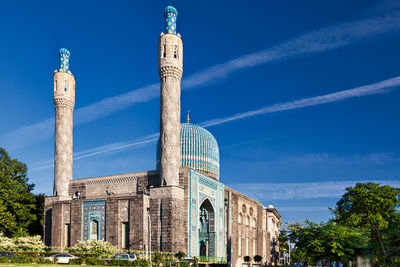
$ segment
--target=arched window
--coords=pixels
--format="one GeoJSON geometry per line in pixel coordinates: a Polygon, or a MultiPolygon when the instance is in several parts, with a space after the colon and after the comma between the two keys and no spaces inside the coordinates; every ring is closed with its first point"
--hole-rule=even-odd
{"type": "Polygon", "coordinates": [[[252,227],[254,227],[255,228],[257,224],[256,220],[254,217],[252,220],[252,227]]]}
{"type": "Polygon", "coordinates": [[[99,228],[99,224],[97,220],[92,220],[91,223],[91,232],[90,230],[91,238],[89,239],[93,240],[97,240],[98,238],[99,228]]]}
{"type": "Polygon", "coordinates": [[[248,225],[249,225],[250,217],[248,216],[246,216],[246,220],[245,224],[248,225]]]}
{"type": "Polygon", "coordinates": [[[68,90],[68,82],[66,81],[64,81],[64,91],[67,92],[68,90]]]}
{"type": "Polygon", "coordinates": [[[166,45],[164,42],[163,49],[163,58],[167,57],[166,56],[166,45]]]}
{"type": "Polygon", "coordinates": [[[178,47],[179,46],[175,45],[174,54],[174,58],[178,58],[178,47]]]}

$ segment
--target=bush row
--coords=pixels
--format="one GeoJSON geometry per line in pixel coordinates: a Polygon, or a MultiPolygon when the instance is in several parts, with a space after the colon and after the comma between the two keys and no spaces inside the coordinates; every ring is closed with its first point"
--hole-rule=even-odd
{"type": "MultiPolygon", "coordinates": [[[[69,264],[78,265],[83,265],[81,264],[89,265],[112,266],[128,266],[143,267],[147,267],[151,266],[151,262],[139,259],[134,261],[120,260],[114,260],[106,261],[98,256],[88,255],[82,256],[81,254],[80,257],[76,259],[71,259],[69,264]]],[[[6,263],[10,262],[12,263],[27,264],[31,263],[44,264],[52,264],[51,260],[45,260],[43,256],[38,253],[29,255],[20,253],[15,253],[11,258],[5,257],[0,257],[0,263],[6,263]]],[[[188,267],[190,263],[186,262],[180,262],[178,267],[188,267]]],[[[163,262],[162,266],[169,266],[169,262],[163,262]]],[[[172,266],[176,266],[176,263],[173,263],[172,266]]]]}

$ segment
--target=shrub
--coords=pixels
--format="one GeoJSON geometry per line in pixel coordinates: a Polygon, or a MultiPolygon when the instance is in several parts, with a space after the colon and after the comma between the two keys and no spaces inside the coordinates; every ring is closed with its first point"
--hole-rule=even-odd
{"type": "Polygon", "coordinates": [[[139,267],[149,267],[151,265],[149,261],[143,260],[136,260],[132,263],[135,263],[132,265],[139,267]]]}
{"type": "Polygon", "coordinates": [[[28,249],[41,250],[44,248],[44,244],[40,236],[38,235],[34,236],[30,236],[20,237],[15,240],[15,245],[17,248],[28,249]]]}
{"type": "Polygon", "coordinates": [[[35,262],[39,264],[53,264],[53,262],[51,260],[42,258],[41,256],[40,258],[36,259],[36,260],[35,262]]]}
{"type": "Polygon", "coordinates": [[[126,260],[120,260],[114,259],[110,261],[109,264],[111,266],[130,266],[134,264],[126,260]]]}
{"type": "Polygon", "coordinates": [[[255,255],[253,258],[255,262],[261,262],[262,260],[262,256],[258,255],[255,255]]]}
{"type": "Polygon", "coordinates": [[[175,254],[175,257],[179,259],[180,260],[184,258],[185,256],[186,258],[186,254],[184,252],[180,251],[179,252],[175,254]]]}
{"type": "Polygon", "coordinates": [[[116,248],[110,243],[106,241],[98,240],[89,240],[85,241],[79,241],[79,243],[78,244],[74,246],[74,249],[85,251],[107,252],[112,252],[116,251],[116,248]]]}
{"type": "Polygon", "coordinates": [[[13,239],[9,238],[4,236],[3,233],[0,233],[0,248],[6,248],[15,246],[14,241],[13,239]]]}
{"type": "Polygon", "coordinates": [[[8,263],[9,262],[9,258],[7,257],[0,257],[0,263],[8,263]]]}
{"type": "Polygon", "coordinates": [[[21,254],[16,254],[11,257],[11,261],[9,262],[14,263],[33,263],[35,260],[35,258],[27,255],[21,254]]]}
{"type": "Polygon", "coordinates": [[[246,262],[250,262],[251,261],[251,257],[249,256],[244,256],[244,261],[246,262]]]}
{"type": "Polygon", "coordinates": [[[72,265],[81,265],[83,262],[83,258],[79,257],[81,258],[71,259],[69,263],[72,265]]]}
{"type": "Polygon", "coordinates": [[[179,267],[188,267],[190,264],[190,262],[184,262],[186,261],[182,262],[179,262],[179,267]]]}
{"type": "Polygon", "coordinates": [[[106,263],[106,262],[98,257],[92,256],[88,257],[87,256],[84,260],[85,264],[90,265],[105,265],[106,263]]]}

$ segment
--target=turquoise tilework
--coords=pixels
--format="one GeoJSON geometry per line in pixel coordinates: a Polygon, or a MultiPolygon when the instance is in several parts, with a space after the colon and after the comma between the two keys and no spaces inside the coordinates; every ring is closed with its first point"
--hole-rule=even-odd
{"type": "Polygon", "coordinates": [[[189,185],[189,196],[190,200],[189,207],[189,247],[188,256],[191,257],[200,255],[200,241],[201,237],[199,236],[200,218],[200,207],[205,200],[208,199],[213,207],[214,213],[214,227],[213,232],[209,237],[209,245],[211,249],[208,256],[225,257],[225,223],[224,194],[224,185],[220,182],[194,170],[190,170],[189,185]]]}
{"type": "Polygon", "coordinates": [[[167,6],[164,11],[165,21],[166,29],[166,33],[169,33],[170,31],[174,34],[176,34],[176,22],[178,14],[177,9],[172,6],[167,6]]]}
{"type": "MultiPolygon", "coordinates": [[[[219,178],[220,169],[219,158],[219,150],[217,142],[213,135],[210,132],[203,128],[194,124],[188,123],[183,123],[181,126],[180,147],[181,153],[181,167],[188,167],[201,172],[209,174],[214,178],[219,178]]],[[[157,169],[159,169],[160,159],[160,139],[157,146],[157,169]]]]}
{"type": "Polygon", "coordinates": [[[68,72],[69,70],[69,63],[70,53],[67,49],[63,48],[62,47],[59,51],[60,63],[60,68],[59,66],[60,71],[64,72],[68,72]]]}

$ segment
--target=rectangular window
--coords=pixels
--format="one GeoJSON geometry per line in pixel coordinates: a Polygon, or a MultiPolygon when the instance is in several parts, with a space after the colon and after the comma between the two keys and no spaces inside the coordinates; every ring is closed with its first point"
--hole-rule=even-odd
{"type": "Polygon", "coordinates": [[[163,47],[163,58],[167,57],[166,56],[166,44],[164,44],[163,47]]]}
{"type": "Polygon", "coordinates": [[[129,227],[128,222],[123,222],[122,225],[122,249],[129,249],[129,227]]]}
{"type": "Polygon", "coordinates": [[[241,256],[241,251],[242,247],[241,245],[242,241],[241,243],[241,237],[239,237],[238,240],[238,256],[241,256]]]}
{"type": "Polygon", "coordinates": [[[174,58],[178,58],[178,47],[179,46],[175,45],[174,56],[174,58]]]}
{"type": "Polygon", "coordinates": [[[70,224],[65,224],[65,247],[70,247],[71,245],[70,231],[71,232],[70,224]]]}

